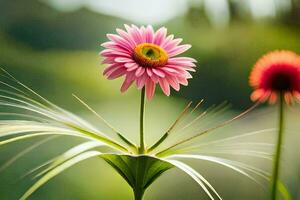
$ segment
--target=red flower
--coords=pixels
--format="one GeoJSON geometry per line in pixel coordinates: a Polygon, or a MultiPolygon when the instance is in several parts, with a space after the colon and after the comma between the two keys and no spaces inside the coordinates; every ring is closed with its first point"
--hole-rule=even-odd
{"type": "Polygon", "coordinates": [[[250,75],[249,81],[251,86],[254,88],[254,92],[252,93],[251,98],[254,101],[258,101],[263,102],[268,100],[272,104],[276,102],[278,98],[278,95],[282,94],[286,103],[292,103],[293,97],[300,101],[300,56],[293,52],[284,50],[268,53],[258,60],[253,69],[250,75]]]}

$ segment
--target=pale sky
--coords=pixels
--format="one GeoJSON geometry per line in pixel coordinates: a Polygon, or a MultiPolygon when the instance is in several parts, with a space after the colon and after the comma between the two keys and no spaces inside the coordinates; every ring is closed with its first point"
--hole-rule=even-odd
{"type": "MultiPolygon", "coordinates": [[[[51,4],[55,7],[62,10],[73,10],[84,6],[94,11],[109,15],[125,18],[136,23],[145,24],[161,24],[177,16],[185,13],[189,9],[190,4],[194,5],[204,6],[206,12],[212,24],[218,26],[222,26],[227,25],[230,19],[230,15],[228,3],[228,0],[40,0],[45,1],[51,4]]],[[[242,1],[254,18],[267,17],[274,17],[276,14],[276,10],[282,10],[290,8],[290,0],[235,0],[238,1],[242,1]]]]}
{"type": "Polygon", "coordinates": [[[169,20],[178,15],[185,13],[188,7],[188,1],[195,1],[193,0],[46,0],[56,7],[60,9],[66,10],[70,10],[75,9],[81,6],[85,6],[95,11],[110,15],[122,17],[138,23],[151,24],[162,23],[169,20]]]}

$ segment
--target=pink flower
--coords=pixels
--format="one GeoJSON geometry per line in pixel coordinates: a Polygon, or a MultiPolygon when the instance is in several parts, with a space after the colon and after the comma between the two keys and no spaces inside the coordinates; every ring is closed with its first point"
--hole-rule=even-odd
{"type": "Polygon", "coordinates": [[[164,93],[168,96],[170,95],[170,86],[179,92],[180,85],[188,85],[187,79],[192,78],[192,77],[189,71],[196,71],[194,70],[196,60],[188,57],[174,57],[188,50],[192,45],[180,45],[183,39],[174,39],[174,35],[167,36],[167,29],[163,27],[155,32],[150,25],[146,27],[143,26],[139,28],[134,25],[131,26],[125,25],[125,30],[118,29],[116,30],[118,34],[108,34],[107,36],[110,41],[103,43],[102,46],[106,49],[99,53],[104,59],[102,63],[104,64],[108,64],[108,66],[103,73],[108,79],[115,79],[122,76],[126,76],[121,88],[121,92],[125,92],[135,81],[138,89],[146,88],[146,95],[149,100],[154,96],[156,84],[158,83],[164,93]]]}

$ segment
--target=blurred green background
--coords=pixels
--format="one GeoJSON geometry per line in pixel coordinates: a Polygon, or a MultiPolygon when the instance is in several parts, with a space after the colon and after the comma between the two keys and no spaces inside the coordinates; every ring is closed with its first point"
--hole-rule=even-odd
{"type": "MultiPolygon", "coordinates": [[[[72,92],[84,99],[130,137],[137,133],[137,123],[131,123],[138,120],[138,93],[134,87],[122,96],[119,91],[121,80],[108,81],[101,75],[104,67],[100,65],[101,59],[97,54],[101,49],[100,44],[106,40],[106,34],[115,32],[115,28],[122,28],[124,23],[141,25],[152,24],[156,27],[164,26],[177,37],[182,37],[185,43],[193,44],[193,48],[186,54],[198,60],[197,72],[193,74],[188,87],[184,87],[178,92],[173,92],[170,98],[162,96],[160,90],[154,101],[148,103],[147,108],[149,140],[157,139],[159,135],[177,115],[185,102],[189,100],[197,101],[204,98],[206,107],[227,101],[231,104],[232,112],[237,112],[251,105],[249,98],[252,89],[248,86],[248,76],[252,66],[261,55],[271,50],[280,49],[288,49],[300,53],[300,1],[296,0],[153,0],[25,0],[0,0],[0,65],[16,77],[53,102],[76,113],[84,113],[84,109],[72,96],[72,92]]],[[[132,198],[131,191],[124,181],[105,162],[95,159],[76,166],[51,181],[34,195],[30,199],[39,200],[128,199],[132,198]]],[[[33,181],[29,179],[19,179],[26,171],[79,142],[79,141],[60,138],[39,148],[38,153],[32,153],[19,160],[15,165],[0,173],[0,200],[13,200],[20,196],[33,181]]],[[[241,200],[266,199],[266,193],[250,181],[230,171],[208,163],[198,163],[196,168],[203,172],[222,194],[225,200],[241,200]]],[[[185,175],[175,170],[168,172],[151,187],[146,195],[146,199],[207,199],[199,188],[185,175]]],[[[297,144],[299,144],[299,108],[289,108],[289,122],[284,161],[284,178],[295,200],[300,198],[300,166],[297,154],[297,144]]],[[[273,127],[276,119],[274,108],[269,109],[263,108],[243,120],[227,128],[226,131],[235,134],[249,130],[256,130],[273,127]]],[[[33,144],[37,140],[18,143],[0,148],[0,163],[4,162],[24,148],[33,144]]],[[[270,163],[264,163],[260,166],[270,168],[270,163]]],[[[266,139],[263,135],[256,139],[266,139]]]]}

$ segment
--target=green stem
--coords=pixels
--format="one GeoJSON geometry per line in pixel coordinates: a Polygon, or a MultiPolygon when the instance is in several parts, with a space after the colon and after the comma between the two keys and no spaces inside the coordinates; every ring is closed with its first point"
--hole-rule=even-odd
{"type": "Polygon", "coordinates": [[[144,154],[145,152],[144,134],[144,124],[145,112],[144,114],[145,108],[145,87],[144,87],[141,92],[141,96],[140,113],[140,143],[139,152],[140,154],[144,154]]]}
{"type": "Polygon", "coordinates": [[[276,200],[277,198],[278,183],[280,166],[281,150],[282,142],[283,138],[284,120],[284,101],[283,96],[284,95],[280,94],[279,111],[278,137],[277,142],[277,147],[274,159],[274,166],[272,180],[272,181],[271,200],[276,200]]]}
{"type": "Polygon", "coordinates": [[[148,161],[147,157],[143,156],[141,156],[137,158],[136,166],[135,177],[135,183],[133,188],[135,199],[136,200],[142,200],[145,192],[145,186],[144,188],[145,182],[145,176],[147,172],[147,161],[148,161]]]}
{"type": "Polygon", "coordinates": [[[135,200],[142,200],[143,199],[144,191],[138,190],[134,190],[134,196],[135,200]]]}

